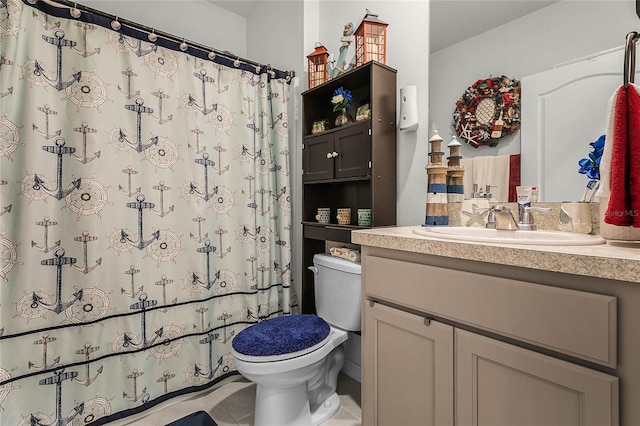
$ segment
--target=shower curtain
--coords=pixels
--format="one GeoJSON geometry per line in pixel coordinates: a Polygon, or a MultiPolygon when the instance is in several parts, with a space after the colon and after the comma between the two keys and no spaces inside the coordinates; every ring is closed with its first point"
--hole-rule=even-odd
{"type": "Polygon", "coordinates": [[[250,324],[266,318],[289,313],[298,305],[290,285],[291,220],[287,122],[288,74],[214,54],[129,27],[104,16],[41,1],[1,0],[0,13],[0,425],[101,424],[142,411],[175,396],[207,388],[236,373],[230,349],[232,337],[250,324]]]}

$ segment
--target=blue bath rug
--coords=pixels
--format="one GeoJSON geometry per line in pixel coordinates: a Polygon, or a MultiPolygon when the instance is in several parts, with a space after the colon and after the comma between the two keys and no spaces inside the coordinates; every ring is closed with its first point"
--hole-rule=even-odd
{"type": "Polygon", "coordinates": [[[214,420],[210,417],[208,413],[204,411],[198,411],[180,419],[173,421],[165,426],[217,426],[214,420]]]}
{"type": "Polygon", "coordinates": [[[321,342],[327,337],[330,331],[330,327],[326,321],[316,315],[304,314],[306,315],[294,315],[272,318],[253,325],[239,332],[232,342],[232,347],[241,354],[252,356],[268,356],[281,355],[304,350],[321,342]]]}

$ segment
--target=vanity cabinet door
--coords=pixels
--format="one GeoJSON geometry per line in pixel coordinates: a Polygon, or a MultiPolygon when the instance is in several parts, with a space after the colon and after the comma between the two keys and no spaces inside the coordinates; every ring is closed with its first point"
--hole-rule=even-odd
{"type": "Polygon", "coordinates": [[[363,311],[365,325],[362,337],[363,352],[362,367],[362,389],[363,425],[396,426],[434,425],[443,426],[453,424],[453,328],[449,325],[427,320],[423,317],[402,311],[377,303],[371,304],[365,300],[363,311]]]}
{"type": "Polygon", "coordinates": [[[455,359],[456,377],[456,422],[460,425],[511,425],[524,424],[533,426],[562,425],[618,425],[618,378],[580,366],[456,328],[455,333],[456,355],[455,359]]]}

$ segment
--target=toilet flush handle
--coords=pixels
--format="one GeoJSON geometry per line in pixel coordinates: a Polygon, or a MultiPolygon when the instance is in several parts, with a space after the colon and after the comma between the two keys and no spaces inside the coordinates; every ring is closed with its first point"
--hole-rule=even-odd
{"type": "Polygon", "coordinates": [[[315,275],[319,274],[318,273],[318,268],[314,266],[309,266],[308,269],[312,271],[314,274],[315,275]]]}

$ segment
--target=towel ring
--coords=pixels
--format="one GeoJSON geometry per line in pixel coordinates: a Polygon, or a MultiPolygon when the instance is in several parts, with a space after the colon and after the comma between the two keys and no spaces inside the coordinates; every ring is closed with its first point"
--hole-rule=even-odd
{"type": "Polygon", "coordinates": [[[630,83],[634,83],[635,75],[635,63],[636,45],[636,41],[639,35],[637,32],[629,32],[626,37],[625,49],[624,58],[624,87],[627,88],[630,83]]]}

